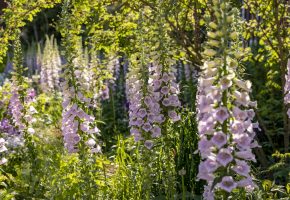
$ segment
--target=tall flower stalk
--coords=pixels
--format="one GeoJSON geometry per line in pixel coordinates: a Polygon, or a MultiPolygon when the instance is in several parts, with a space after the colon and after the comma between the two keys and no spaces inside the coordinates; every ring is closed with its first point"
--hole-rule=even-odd
{"type": "MultiPolygon", "coordinates": [[[[131,127],[130,131],[136,141],[144,140],[144,144],[147,149],[152,149],[154,145],[153,138],[159,138],[163,135],[166,136],[166,124],[170,122],[174,123],[180,120],[180,116],[176,112],[176,108],[181,106],[178,96],[179,90],[179,85],[175,82],[176,78],[173,72],[173,65],[177,62],[172,59],[167,45],[172,46],[168,42],[166,32],[161,27],[155,27],[152,37],[157,40],[146,45],[153,45],[149,53],[144,47],[144,43],[151,33],[147,33],[148,30],[144,29],[143,13],[140,13],[139,41],[137,41],[141,47],[135,55],[130,57],[131,64],[134,68],[128,73],[129,81],[132,88],[127,89],[132,97],[129,96],[129,126],[131,127]],[[155,47],[153,43],[159,44],[155,47]]],[[[160,21],[160,16],[156,16],[156,19],[160,21]]]]}
{"type": "MultiPolygon", "coordinates": [[[[286,84],[285,82],[284,92],[285,96],[284,97],[284,103],[287,104],[285,105],[290,104],[290,59],[288,59],[287,68],[287,74],[285,76],[286,84]]],[[[287,114],[290,119],[290,108],[288,108],[287,113],[287,114]]]]}
{"type": "Polygon", "coordinates": [[[198,84],[197,108],[198,128],[200,138],[198,147],[202,160],[199,166],[198,178],[208,181],[204,194],[204,199],[214,199],[214,191],[222,191],[226,198],[236,188],[244,188],[248,190],[253,190],[255,185],[252,179],[249,161],[255,161],[255,157],[251,149],[258,146],[255,140],[255,130],[259,128],[257,123],[253,123],[255,113],[253,109],[257,104],[250,100],[251,83],[240,78],[239,70],[240,62],[246,52],[239,46],[238,38],[238,34],[235,30],[235,17],[230,5],[226,0],[214,0],[212,10],[215,20],[209,23],[210,31],[208,31],[208,38],[207,45],[204,52],[204,63],[198,84]]]}
{"type": "Polygon", "coordinates": [[[63,83],[62,81],[63,99],[62,130],[64,138],[65,146],[70,153],[77,152],[80,150],[84,153],[88,150],[93,153],[97,152],[101,152],[101,148],[97,142],[97,137],[100,132],[95,123],[95,117],[89,111],[92,104],[92,98],[88,97],[86,93],[88,85],[82,84],[84,76],[84,72],[83,68],[86,67],[81,65],[74,59],[68,61],[68,68],[65,72],[66,79],[63,83]]]}
{"type": "Polygon", "coordinates": [[[35,92],[33,88],[29,88],[28,80],[23,76],[25,70],[22,64],[22,54],[20,41],[16,40],[14,44],[14,53],[13,64],[14,70],[12,78],[11,95],[9,105],[9,109],[11,113],[13,121],[14,126],[24,135],[25,145],[29,148],[30,145],[33,149],[33,143],[31,135],[34,134],[33,124],[37,120],[32,116],[37,112],[32,104],[35,100],[35,92]]]}
{"type": "MultiPolygon", "coordinates": [[[[35,134],[34,123],[36,122],[36,118],[33,116],[37,112],[33,105],[35,94],[34,89],[29,89],[29,84],[27,79],[24,75],[25,69],[23,66],[21,46],[20,40],[19,39],[14,42],[14,46],[13,69],[11,91],[8,109],[10,113],[11,117],[11,123],[14,127],[14,129],[19,137],[11,137],[17,140],[10,140],[10,142],[15,142],[19,144],[24,143],[23,148],[21,148],[20,154],[22,158],[28,161],[30,169],[29,174],[29,181],[36,180],[37,169],[39,171],[39,163],[37,158],[38,154],[34,134],[35,134]]],[[[26,188],[29,190],[38,188],[34,185],[30,185],[26,188]]],[[[13,146],[13,144],[9,144],[6,146],[13,146]]]]}
{"type": "MultiPolygon", "coordinates": [[[[142,163],[140,172],[144,178],[143,187],[145,193],[143,199],[149,199],[151,190],[158,190],[159,195],[166,194],[166,198],[170,199],[174,197],[175,186],[174,156],[172,152],[173,137],[172,124],[181,120],[177,110],[181,105],[178,97],[179,89],[178,85],[175,81],[175,77],[173,71],[173,65],[177,62],[173,58],[174,51],[168,39],[168,36],[166,31],[168,27],[164,26],[160,12],[157,16],[151,16],[158,22],[158,26],[154,27],[154,31],[146,28],[147,21],[143,17],[148,10],[145,9],[140,12],[139,18],[137,39],[135,47],[141,47],[136,49],[134,54],[129,57],[130,62],[129,73],[127,74],[128,88],[127,88],[129,100],[129,119],[130,133],[140,145],[140,153],[141,157],[139,162],[142,163]],[[152,187],[153,178],[163,184],[156,187],[152,187]],[[161,160],[157,163],[153,162],[153,157],[161,160]],[[156,164],[156,171],[154,171],[154,164],[156,164]],[[159,162],[164,159],[164,162],[159,162]],[[145,46],[150,48],[144,48],[145,46]]],[[[157,1],[158,7],[162,5],[162,1],[157,1]]]]}
{"type": "Polygon", "coordinates": [[[87,90],[89,86],[85,80],[89,80],[91,77],[87,77],[88,59],[81,63],[83,57],[82,40],[80,36],[76,33],[79,29],[74,30],[73,26],[79,27],[79,23],[83,23],[71,17],[78,12],[78,8],[71,5],[69,1],[65,1],[63,6],[61,30],[63,37],[63,45],[65,48],[65,54],[67,62],[64,72],[64,80],[61,84],[63,95],[63,100],[62,107],[63,105],[62,120],[62,131],[64,140],[64,144],[69,153],[78,152],[80,157],[84,163],[85,169],[87,166],[90,153],[101,153],[101,147],[98,143],[98,138],[100,131],[97,126],[96,123],[92,108],[93,102],[93,93],[87,90]]]}
{"type": "Polygon", "coordinates": [[[176,122],[180,120],[180,117],[175,110],[176,107],[180,107],[181,105],[177,95],[179,91],[178,85],[174,81],[175,78],[173,73],[164,71],[164,67],[153,64],[147,68],[149,68],[149,80],[148,88],[146,82],[140,78],[142,75],[138,69],[131,69],[128,75],[128,85],[127,90],[129,102],[129,126],[131,127],[130,131],[136,141],[144,140],[144,144],[149,150],[154,146],[152,139],[162,137],[162,126],[166,120],[167,121],[176,122]]]}
{"type": "Polygon", "coordinates": [[[56,39],[55,40],[53,36],[50,36],[52,37],[46,36],[46,40],[42,56],[41,63],[40,79],[41,89],[45,92],[50,92],[55,91],[59,89],[59,76],[60,72],[61,60],[60,56],[56,39]]]}

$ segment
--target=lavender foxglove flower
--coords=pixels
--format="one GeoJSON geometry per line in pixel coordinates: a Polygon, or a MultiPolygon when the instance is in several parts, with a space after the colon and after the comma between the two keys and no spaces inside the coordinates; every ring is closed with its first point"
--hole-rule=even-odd
{"type": "Polygon", "coordinates": [[[40,62],[41,69],[40,74],[40,81],[41,87],[44,92],[50,92],[59,89],[59,76],[60,72],[61,60],[58,48],[57,43],[53,36],[49,37],[47,36],[42,56],[42,60],[40,62]]]}
{"type": "MultiPolygon", "coordinates": [[[[133,137],[134,135],[135,141],[139,141],[143,139],[142,134],[142,130],[140,127],[144,125],[143,115],[145,114],[146,110],[145,108],[142,108],[142,101],[143,97],[142,88],[142,83],[140,80],[140,75],[138,69],[132,67],[129,73],[128,72],[128,77],[126,83],[126,90],[127,98],[129,101],[129,120],[130,132],[133,137]]],[[[145,103],[151,103],[151,101],[150,97],[146,97],[145,99],[145,103]]],[[[147,130],[146,128],[145,126],[145,130],[147,130]]],[[[148,131],[150,130],[149,128],[148,131]]]]}
{"type": "Polygon", "coordinates": [[[233,161],[233,158],[231,150],[223,148],[224,149],[220,149],[219,152],[218,151],[216,158],[217,156],[217,161],[222,165],[225,167],[226,166],[232,161],[233,161]]]}
{"type": "Polygon", "coordinates": [[[250,169],[250,167],[247,162],[240,160],[236,159],[235,162],[235,164],[237,165],[233,166],[233,171],[237,172],[236,173],[245,177],[249,177],[250,169]]]}
{"type": "Polygon", "coordinates": [[[6,140],[8,149],[12,151],[15,149],[24,145],[24,141],[23,134],[17,130],[17,127],[14,127],[10,122],[8,119],[5,118],[1,121],[0,126],[0,131],[5,139],[6,140]]]}
{"type": "Polygon", "coordinates": [[[112,56],[109,56],[107,65],[110,72],[113,75],[112,78],[113,85],[114,87],[113,86],[114,90],[117,85],[116,81],[119,79],[120,75],[120,62],[118,57],[114,55],[110,55],[112,56]]]}
{"type": "MultiPolygon", "coordinates": [[[[163,67],[159,66],[152,65],[150,68],[150,71],[152,75],[149,79],[149,87],[152,86],[155,90],[150,92],[151,99],[151,103],[146,104],[149,110],[154,113],[154,110],[157,117],[161,111],[160,109],[160,105],[167,107],[165,108],[170,108],[175,109],[175,108],[180,106],[180,102],[178,98],[179,89],[177,84],[174,81],[175,78],[174,73],[170,72],[170,73],[165,72],[161,73],[163,67]],[[150,85],[151,82],[152,85],[150,85]]],[[[180,120],[180,116],[174,111],[176,110],[171,110],[167,113],[166,113],[169,118],[174,122],[176,122],[180,120]]],[[[161,120],[157,120],[157,122],[159,121],[161,120]]]]}
{"type": "Polygon", "coordinates": [[[101,153],[101,147],[97,144],[96,140],[96,136],[98,136],[100,131],[95,124],[95,118],[91,115],[85,111],[93,104],[93,99],[87,96],[86,92],[90,85],[82,84],[82,82],[87,82],[89,80],[86,73],[88,63],[84,64],[80,62],[80,55],[82,55],[82,49],[78,54],[69,64],[70,70],[64,73],[68,73],[65,81],[61,83],[62,90],[63,96],[63,100],[62,107],[63,105],[62,120],[62,130],[65,146],[69,153],[74,153],[79,151],[79,143],[85,144],[80,146],[85,149],[84,145],[89,149],[91,153],[101,153]]]}
{"type": "Polygon", "coordinates": [[[157,138],[161,136],[161,128],[160,127],[156,125],[156,126],[151,129],[152,135],[153,138],[157,138]]]}
{"type": "Polygon", "coordinates": [[[228,192],[230,192],[237,187],[237,184],[231,176],[227,176],[223,177],[221,182],[218,185],[220,188],[228,192]]]}
{"type": "Polygon", "coordinates": [[[4,138],[0,138],[0,153],[2,153],[8,150],[5,145],[6,145],[6,142],[4,138]]]}
{"type": "MultiPolygon", "coordinates": [[[[64,137],[65,147],[68,149],[69,153],[73,153],[78,151],[78,143],[82,140],[80,133],[81,130],[82,134],[87,134],[90,138],[86,141],[83,142],[88,145],[89,148],[94,148],[96,144],[93,145],[92,141],[92,137],[90,137],[91,134],[95,134],[98,135],[99,133],[99,129],[93,125],[94,119],[94,117],[84,112],[82,108],[80,108],[77,104],[67,103],[65,102],[72,102],[73,97],[74,98],[72,93],[64,91],[63,102],[64,100],[65,104],[63,104],[62,123],[62,132],[64,137]]],[[[65,83],[63,83],[63,88],[72,91],[74,90],[71,88],[66,88],[65,83]]],[[[83,97],[81,95],[82,99],[83,101],[83,97]]]]}
{"type": "Polygon", "coordinates": [[[130,103],[129,106],[129,124],[131,128],[131,135],[134,135],[135,141],[146,140],[144,144],[149,150],[154,146],[152,138],[157,138],[162,136],[162,124],[168,119],[172,121],[173,123],[179,121],[180,117],[175,110],[176,107],[180,107],[180,102],[177,95],[178,95],[179,91],[178,85],[174,81],[174,77],[173,73],[162,72],[162,66],[152,65],[149,68],[149,78],[148,85],[149,86],[145,87],[141,77],[140,69],[132,67],[132,68],[128,75],[127,84],[127,95],[130,103]],[[147,92],[147,94],[143,94],[143,91],[147,92]],[[168,112],[167,109],[171,109],[168,112]]]}
{"type": "Polygon", "coordinates": [[[211,189],[212,187],[212,185],[208,185],[204,186],[204,192],[203,196],[205,200],[214,200],[214,194],[211,189]]]}
{"type": "MultiPolygon", "coordinates": [[[[7,112],[3,115],[6,117],[1,120],[0,128],[1,136],[4,138],[0,138],[0,148],[1,154],[5,153],[10,155],[14,153],[16,149],[22,147],[30,141],[30,135],[35,133],[35,130],[33,129],[33,125],[36,120],[34,116],[37,112],[35,108],[31,104],[35,102],[35,92],[33,89],[29,89],[25,90],[20,86],[18,86],[19,83],[15,77],[12,78],[13,81],[11,85],[11,91],[7,92],[2,92],[2,94],[7,94],[10,98],[3,97],[3,99],[8,107],[7,112]]],[[[7,162],[7,159],[3,157],[1,161],[3,164],[7,162]]]]}
{"type": "Polygon", "coordinates": [[[217,132],[216,131],[211,139],[211,142],[219,148],[222,148],[226,143],[227,145],[227,135],[220,131],[217,132]]]}
{"type": "Polygon", "coordinates": [[[18,89],[15,85],[14,88],[12,91],[12,95],[10,101],[9,108],[11,112],[13,118],[13,122],[17,128],[21,131],[23,131],[25,127],[25,124],[23,122],[23,116],[24,118],[23,111],[24,108],[20,100],[20,97],[18,93],[18,89]]]}
{"type": "Polygon", "coordinates": [[[214,30],[208,32],[209,40],[208,38],[207,48],[204,53],[205,62],[201,67],[202,71],[199,78],[197,100],[197,108],[198,130],[200,137],[198,148],[201,155],[202,161],[199,168],[198,178],[206,180],[208,184],[204,193],[204,198],[211,198],[215,190],[222,190],[226,192],[231,192],[234,188],[242,187],[239,181],[245,179],[252,183],[249,161],[255,161],[255,157],[251,149],[257,146],[257,142],[254,140],[255,136],[255,130],[259,127],[253,122],[255,114],[253,110],[257,103],[250,101],[251,83],[237,78],[240,77],[236,68],[239,64],[236,57],[236,47],[229,46],[228,44],[233,45],[237,43],[230,43],[229,39],[231,39],[230,32],[233,25],[229,24],[233,16],[230,11],[230,5],[223,0],[213,1],[217,23],[211,22],[209,27],[215,27],[214,30]],[[224,13],[226,13],[226,19],[224,19],[224,13]],[[238,175],[232,176],[233,172],[238,175]],[[224,177],[220,177],[222,173],[224,177]]]}
{"type": "Polygon", "coordinates": [[[3,157],[2,159],[1,157],[0,164],[1,165],[2,165],[8,162],[8,160],[7,159],[3,157]]]}
{"type": "Polygon", "coordinates": [[[151,150],[154,145],[153,141],[149,140],[147,140],[144,142],[144,146],[148,149],[150,150],[150,148],[151,150]]]}

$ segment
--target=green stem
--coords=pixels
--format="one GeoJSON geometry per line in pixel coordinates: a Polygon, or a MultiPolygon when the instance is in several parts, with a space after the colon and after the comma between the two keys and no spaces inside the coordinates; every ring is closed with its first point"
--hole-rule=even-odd
{"type": "Polygon", "coordinates": [[[186,190],[184,182],[184,175],[182,175],[181,179],[182,177],[182,200],[186,200],[186,190]]]}
{"type": "MultiPolygon", "coordinates": [[[[227,54],[226,50],[228,43],[227,22],[227,14],[226,10],[223,10],[223,28],[222,30],[224,35],[223,46],[223,70],[224,76],[228,74],[227,67],[227,54]]],[[[228,92],[226,89],[223,93],[222,98],[223,106],[227,107],[227,100],[228,92]]],[[[227,134],[228,130],[227,131],[227,126],[228,120],[226,120],[223,122],[222,129],[225,134],[227,134]]],[[[223,1],[222,3],[224,3],[223,1]]]]}

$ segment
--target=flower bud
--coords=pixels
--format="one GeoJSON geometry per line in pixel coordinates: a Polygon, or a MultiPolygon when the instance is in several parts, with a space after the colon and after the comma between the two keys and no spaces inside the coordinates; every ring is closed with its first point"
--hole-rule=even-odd
{"type": "Polygon", "coordinates": [[[216,33],[212,32],[208,32],[207,34],[209,37],[214,39],[215,37],[216,39],[216,33]]]}
{"type": "Polygon", "coordinates": [[[224,2],[220,4],[220,7],[223,11],[226,7],[226,6],[225,2],[224,2]]]}
{"type": "Polygon", "coordinates": [[[218,18],[222,17],[220,16],[222,15],[218,12],[214,12],[214,15],[218,18]]]}
{"type": "Polygon", "coordinates": [[[218,5],[219,4],[219,0],[214,0],[212,1],[214,5],[218,5]]]}
{"type": "Polygon", "coordinates": [[[204,54],[211,57],[212,56],[216,55],[217,52],[215,50],[211,49],[206,49],[204,52],[204,54]]]}
{"type": "Polygon", "coordinates": [[[221,37],[225,34],[221,31],[217,31],[216,34],[220,37],[221,37]]]}
{"type": "Polygon", "coordinates": [[[233,17],[232,16],[228,16],[226,19],[227,23],[231,23],[233,21],[233,17]]]}
{"type": "Polygon", "coordinates": [[[209,25],[210,28],[215,29],[217,28],[217,24],[213,22],[210,22],[209,25]]]}
{"type": "Polygon", "coordinates": [[[208,43],[210,46],[219,47],[220,43],[219,41],[215,40],[209,40],[208,43]]]}
{"type": "Polygon", "coordinates": [[[234,54],[235,58],[239,59],[243,57],[245,55],[243,53],[238,51],[239,52],[235,52],[234,54]]]}
{"type": "Polygon", "coordinates": [[[234,32],[230,34],[230,38],[233,40],[236,40],[238,37],[238,33],[236,32],[234,32]]]}

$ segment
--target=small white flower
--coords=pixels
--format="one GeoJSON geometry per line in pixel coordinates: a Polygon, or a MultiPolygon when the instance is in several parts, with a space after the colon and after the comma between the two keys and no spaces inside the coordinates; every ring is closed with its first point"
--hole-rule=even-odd
{"type": "Polygon", "coordinates": [[[34,129],[30,127],[30,128],[27,129],[27,132],[30,134],[34,134],[35,132],[35,130],[34,129]]]}

